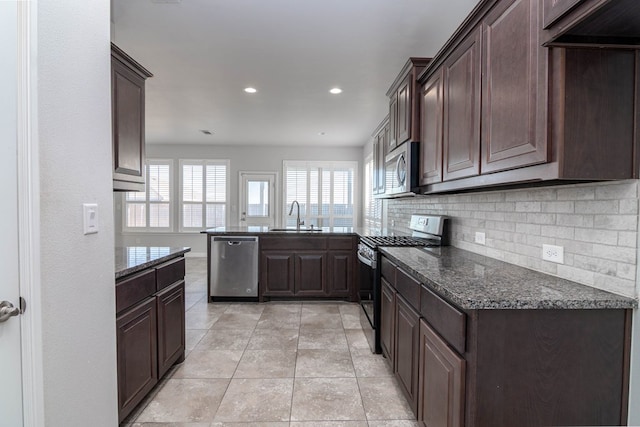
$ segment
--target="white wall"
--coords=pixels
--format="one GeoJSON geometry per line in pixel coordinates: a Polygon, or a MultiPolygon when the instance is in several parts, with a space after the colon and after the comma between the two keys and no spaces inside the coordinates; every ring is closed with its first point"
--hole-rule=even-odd
{"type": "MultiPolygon", "coordinates": [[[[277,171],[281,182],[277,185],[279,204],[282,205],[282,172],[283,160],[358,161],[358,177],[361,185],[362,155],[362,147],[324,147],[244,146],[167,145],[166,145],[148,144],[146,148],[146,158],[167,159],[174,159],[174,186],[178,186],[178,159],[230,159],[230,188],[229,225],[238,225],[239,185],[239,171],[277,171]]],[[[128,246],[135,245],[166,246],[188,246],[192,248],[191,255],[206,255],[206,240],[202,234],[168,233],[133,233],[119,234],[122,230],[122,194],[116,193],[114,197],[116,229],[116,244],[128,246]]],[[[173,213],[177,214],[178,206],[177,202],[173,213]]]]}
{"type": "Polygon", "coordinates": [[[41,273],[43,380],[45,422],[46,426],[117,426],[115,311],[111,159],[110,54],[109,0],[95,0],[81,2],[70,0],[37,2],[37,72],[41,205],[41,273]],[[87,202],[99,204],[99,233],[85,236],[82,229],[82,204],[87,202]]]}

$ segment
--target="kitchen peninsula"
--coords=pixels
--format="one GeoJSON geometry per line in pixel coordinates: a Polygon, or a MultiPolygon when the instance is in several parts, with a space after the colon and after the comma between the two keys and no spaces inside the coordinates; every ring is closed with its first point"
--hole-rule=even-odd
{"type": "Polygon", "coordinates": [[[173,364],[183,362],[185,355],[185,263],[184,254],[192,249],[186,247],[117,247],[115,253],[115,272],[118,393],[118,406],[120,422],[134,409],[166,373],[173,364]]]}

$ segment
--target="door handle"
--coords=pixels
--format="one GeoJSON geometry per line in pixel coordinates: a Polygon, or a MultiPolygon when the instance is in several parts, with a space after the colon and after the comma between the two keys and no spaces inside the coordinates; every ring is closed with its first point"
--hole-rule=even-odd
{"type": "Polygon", "coordinates": [[[11,302],[7,301],[2,301],[0,304],[0,323],[7,321],[11,317],[17,316],[23,312],[19,307],[15,307],[11,302]]]}

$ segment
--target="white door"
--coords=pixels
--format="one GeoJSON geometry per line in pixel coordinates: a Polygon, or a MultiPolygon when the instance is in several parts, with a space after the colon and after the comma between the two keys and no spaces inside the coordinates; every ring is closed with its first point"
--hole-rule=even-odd
{"type": "Polygon", "coordinates": [[[240,203],[240,213],[239,224],[243,226],[267,226],[274,227],[277,215],[276,209],[278,205],[275,192],[275,184],[277,181],[277,172],[240,172],[240,193],[239,197],[240,203]]]}
{"type": "Polygon", "coordinates": [[[0,145],[0,194],[3,200],[3,206],[0,210],[0,269],[2,276],[0,283],[0,327],[0,377],[2,381],[0,388],[0,426],[23,426],[21,351],[21,325],[20,316],[9,316],[12,311],[10,304],[19,307],[18,213],[17,188],[17,70],[18,68],[17,1],[0,1],[0,69],[0,145]]]}

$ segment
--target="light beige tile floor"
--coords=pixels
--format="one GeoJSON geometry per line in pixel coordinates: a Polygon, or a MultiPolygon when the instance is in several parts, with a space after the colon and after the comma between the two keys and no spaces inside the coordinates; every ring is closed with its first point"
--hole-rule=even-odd
{"type": "Polygon", "coordinates": [[[413,427],[418,426],[383,356],[371,353],[359,323],[359,308],[357,304],[335,302],[207,303],[206,260],[202,258],[188,258],[186,280],[186,339],[187,357],[183,363],[174,367],[148,397],[122,425],[128,427],[413,427]]]}

